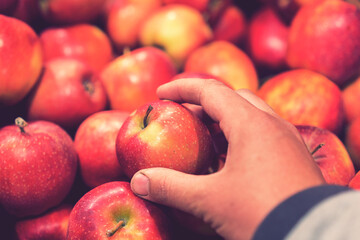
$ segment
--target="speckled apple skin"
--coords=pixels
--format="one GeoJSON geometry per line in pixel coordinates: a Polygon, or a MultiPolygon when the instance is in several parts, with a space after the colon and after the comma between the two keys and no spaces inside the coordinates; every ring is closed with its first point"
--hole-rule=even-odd
{"type": "Polygon", "coordinates": [[[330,130],[335,133],[339,133],[343,125],[344,119],[344,113],[342,96],[341,91],[337,85],[324,76],[312,71],[304,69],[292,70],[277,75],[267,80],[262,86],[257,93],[265,102],[271,106],[276,113],[286,120],[296,125],[311,125],[330,130]]]}
{"type": "Polygon", "coordinates": [[[193,114],[186,108],[179,104],[171,101],[160,100],[149,104],[144,105],[131,114],[129,118],[125,121],[119,131],[116,141],[116,149],[117,157],[127,176],[131,178],[140,169],[155,167],[162,167],[174,169],[183,172],[193,174],[203,173],[210,165],[214,156],[213,146],[211,136],[206,126],[202,123],[200,119],[193,114]],[[143,129],[143,119],[150,104],[153,108],[148,117],[148,126],[143,129]]]}
{"type": "Polygon", "coordinates": [[[112,110],[108,111],[100,111],[90,116],[81,123],[76,133],[74,143],[79,159],[79,165],[82,178],[89,187],[93,188],[107,182],[125,179],[125,176],[122,170],[122,168],[117,159],[115,148],[115,143],[118,132],[124,121],[129,115],[129,113],[116,110],[112,110]]]}
{"type": "Polygon", "coordinates": [[[336,135],[331,132],[327,130],[312,126],[299,126],[298,124],[297,128],[310,152],[312,152],[319,144],[323,143],[324,145],[312,155],[315,161],[319,167],[325,180],[329,184],[335,184],[345,186],[347,186],[355,174],[354,166],[347,150],[342,142],[336,135]]]}
{"type": "Polygon", "coordinates": [[[360,66],[360,10],[356,6],[345,1],[331,0],[326,1],[320,1],[316,4],[310,4],[300,9],[292,22],[289,33],[287,61],[292,68],[305,68],[319,72],[326,76],[340,86],[344,85],[352,76],[359,72],[360,66]]]}
{"type": "Polygon", "coordinates": [[[0,131],[0,202],[7,211],[12,214],[20,217],[40,214],[51,207],[55,206],[63,200],[69,191],[73,183],[75,177],[77,165],[77,155],[72,141],[69,135],[57,125],[50,122],[42,121],[31,122],[25,129],[25,133],[22,133],[18,127],[14,125],[3,127],[0,131]]]}
{"type": "Polygon", "coordinates": [[[85,239],[90,240],[125,239],[150,240],[166,240],[170,239],[170,233],[167,219],[162,211],[152,203],[135,196],[132,191],[128,182],[123,182],[117,181],[103,184],[93,189],[84,195],[75,205],[70,215],[67,240],[81,240],[85,239]],[[107,231],[113,229],[120,220],[125,221],[125,226],[121,228],[110,238],[106,235],[107,231]]]}

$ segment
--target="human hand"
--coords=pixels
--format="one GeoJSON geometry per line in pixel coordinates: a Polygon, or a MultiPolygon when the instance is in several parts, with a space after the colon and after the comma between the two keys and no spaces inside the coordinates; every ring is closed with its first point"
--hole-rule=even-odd
{"type": "Polygon", "coordinates": [[[179,79],[161,86],[158,90],[158,96],[162,99],[168,99],[178,102],[195,104],[200,106],[214,121],[218,122],[228,142],[228,150],[225,165],[219,172],[207,175],[192,175],[179,172],[170,169],[158,168],[144,169],[135,174],[131,181],[132,190],[142,198],[179,209],[201,218],[215,229],[219,235],[227,239],[250,239],[258,226],[268,213],[281,202],[292,195],[304,189],[324,183],[321,173],[294,126],[279,117],[268,105],[255,95],[247,90],[234,91],[216,80],[192,79],[179,79]]]}

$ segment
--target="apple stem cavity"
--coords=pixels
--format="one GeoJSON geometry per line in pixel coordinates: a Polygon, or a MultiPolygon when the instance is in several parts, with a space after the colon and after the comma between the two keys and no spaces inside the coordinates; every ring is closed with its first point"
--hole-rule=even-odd
{"type": "Polygon", "coordinates": [[[95,89],[93,84],[89,79],[92,77],[88,76],[87,76],[83,78],[85,78],[85,79],[82,83],[86,92],[88,92],[91,96],[94,93],[95,89]]]}
{"type": "Polygon", "coordinates": [[[112,229],[108,230],[107,231],[106,233],[107,237],[111,237],[121,228],[125,226],[125,222],[122,220],[120,220],[112,229]]]}
{"type": "Polygon", "coordinates": [[[321,148],[325,145],[324,143],[320,143],[320,144],[315,147],[315,148],[311,153],[311,155],[313,155],[321,148]]]}
{"type": "Polygon", "coordinates": [[[143,123],[143,129],[147,127],[148,125],[148,120],[149,122],[148,118],[150,113],[153,109],[153,108],[150,104],[146,112],[143,123]]]}
{"type": "Polygon", "coordinates": [[[28,124],[23,118],[19,117],[18,116],[15,120],[16,127],[17,125],[20,129],[21,133],[25,133],[25,130],[24,129],[28,124]]]}

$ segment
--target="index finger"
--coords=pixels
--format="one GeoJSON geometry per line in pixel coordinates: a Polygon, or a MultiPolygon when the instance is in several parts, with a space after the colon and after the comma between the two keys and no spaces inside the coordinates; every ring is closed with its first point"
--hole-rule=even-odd
{"type": "MultiPolygon", "coordinates": [[[[206,113],[215,121],[219,122],[221,127],[224,132],[225,136],[227,136],[227,128],[231,127],[234,120],[238,122],[249,122],[255,114],[259,113],[259,108],[255,106],[236,92],[217,80],[211,79],[185,78],[187,79],[178,79],[163,85],[158,88],[157,94],[160,99],[167,99],[179,102],[184,102],[201,105],[206,113]]],[[[253,101],[257,101],[257,97],[251,100],[253,101]]]]}

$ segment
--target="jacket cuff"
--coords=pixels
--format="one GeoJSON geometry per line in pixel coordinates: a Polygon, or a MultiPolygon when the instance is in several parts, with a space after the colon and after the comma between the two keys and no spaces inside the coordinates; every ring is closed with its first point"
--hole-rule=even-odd
{"type": "Polygon", "coordinates": [[[259,226],[256,231],[252,240],[284,239],[286,236],[300,219],[311,209],[316,205],[322,201],[330,197],[338,194],[342,192],[350,190],[349,188],[341,186],[333,185],[323,185],[321,186],[313,187],[300,192],[292,196],[281,203],[271,211],[259,226]]]}

